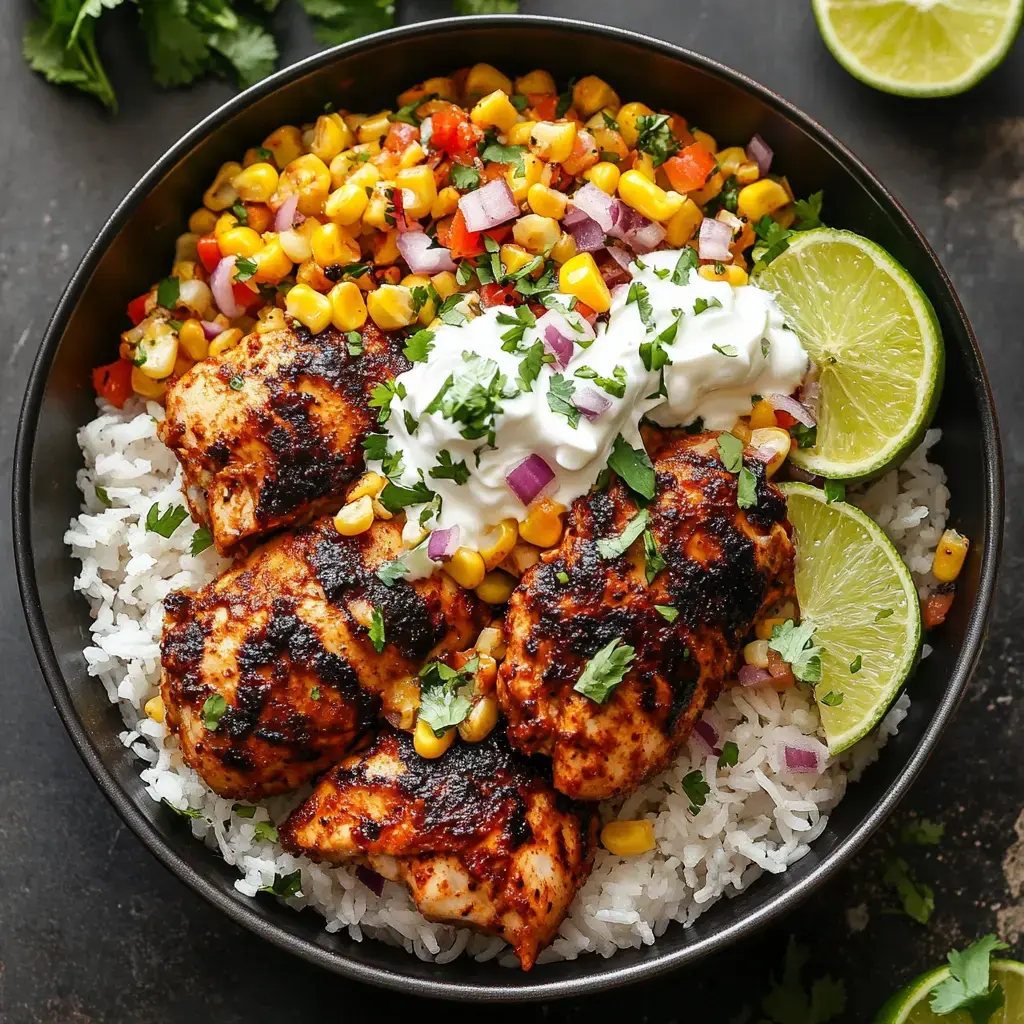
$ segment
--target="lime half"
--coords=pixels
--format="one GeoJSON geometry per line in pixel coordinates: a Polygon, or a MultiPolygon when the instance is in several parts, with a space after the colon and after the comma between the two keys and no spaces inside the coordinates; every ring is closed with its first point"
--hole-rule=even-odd
{"type": "Polygon", "coordinates": [[[814,641],[822,647],[822,677],[814,689],[830,752],[835,755],[847,749],[877,726],[914,665],[922,632],[918,596],[909,570],[881,528],[857,507],[840,501],[827,505],[824,490],[800,483],[780,484],[788,502],[788,516],[795,529],[796,562],[795,581],[801,617],[817,624],[814,641]]]}
{"type": "MultiPolygon", "coordinates": [[[[972,1017],[963,1010],[940,1016],[932,1012],[929,1001],[932,990],[950,976],[950,966],[944,966],[921,976],[891,998],[877,1016],[875,1024],[960,1024],[972,1024],[972,1017]]],[[[990,968],[990,983],[997,982],[1003,987],[1004,1005],[991,1016],[988,1024],[1017,1024],[1024,1019],[1024,964],[1008,960],[992,960],[990,968]]]]}
{"type": "Polygon", "coordinates": [[[847,71],[868,85],[887,92],[913,97],[948,96],[968,90],[1002,61],[1013,42],[1021,21],[1022,0],[814,0],[813,6],[821,33],[832,54],[847,71]]]}
{"type": "Polygon", "coordinates": [[[906,271],[880,246],[851,232],[824,228],[794,234],[787,249],[756,275],[756,285],[776,293],[784,314],[820,370],[821,393],[815,446],[793,449],[789,458],[802,469],[830,478],[853,479],[879,475],[904,458],[919,442],[935,410],[941,388],[944,349],[934,313],[926,297],[906,271]]]}

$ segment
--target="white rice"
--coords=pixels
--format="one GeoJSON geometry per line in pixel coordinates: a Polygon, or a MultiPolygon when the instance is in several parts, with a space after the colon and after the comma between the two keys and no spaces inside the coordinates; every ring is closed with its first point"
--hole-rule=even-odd
{"type": "MultiPolygon", "coordinates": [[[[176,741],[141,708],[158,691],[162,601],[171,590],[204,586],[229,564],[211,548],[194,557],[188,552],[197,527],[187,519],[167,540],[144,527],[151,506],[185,505],[177,460],[155,435],[162,407],[134,399],[121,412],[100,401],[100,415],[78,433],[86,465],[77,475],[85,504],[64,538],[83,567],[74,584],[91,602],[93,644],[84,650],[89,669],[121,709],[127,728],[120,738],[143,762],[141,776],[151,797],[192,813],[191,831],[238,869],[237,890],[249,898],[279,875],[301,870],[301,894],[286,901],[297,909],[310,905],[324,915],[328,932],[346,931],[357,940],[366,935],[401,946],[422,959],[445,963],[462,954],[515,966],[516,961],[502,941],[423,919],[402,886],[389,882],[378,899],[349,869],[321,867],[254,836],[259,821],[280,822],[306,792],[265,801],[249,819],[232,812],[232,801],[216,796],[182,760],[176,741]]],[[[640,857],[618,858],[603,850],[552,946],[540,955],[540,963],[596,952],[607,957],[618,949],[652,944],[674,920],[688,926],[720,898],[743,891],[764,872],[779,873],[806,854],[828,823],[828,814],[906,716],[910,699],[901,696],[876,731],[840,759],[827,760],[821,773],[793,774],[779,760],[780,745],[795,740],[825,750],[816,707],[801,687],[781,694],[769,687],[727,689],[706,716],[722,738],[738,744],[739,763],[723,770],[697,737],[690,740],[672,767],[617,806],[604,806],[604,819],[646,817],[654,822],[657,849],[640,857]],[[699,813],[692,815],[680,780],[694,768],[702,771],[711,791],[699,813]]],[[[923,594],[935,583],[929,574],[931,554],[945,525],[949,494],[942,469],[926,457],[940,433],[934,429],[904,465],[853,498],[884,527],[911,568],[923,594]]]]}

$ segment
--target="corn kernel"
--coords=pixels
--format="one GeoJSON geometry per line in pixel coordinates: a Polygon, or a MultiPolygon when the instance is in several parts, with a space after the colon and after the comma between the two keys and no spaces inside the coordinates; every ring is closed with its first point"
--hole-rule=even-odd
{"type": "Polygon", "coordinates": [[[228,162],[221,166],[213,182],[203,195],[203,203],[210,211],[219,212],[229,208],[238,201],[239,195],[232,183],[234,179],[242,170],[241,165],[236,162],[228,162]]]}
{"type": "Polygon", "coordinates": [[[137,364],[143,375],[155,380],[161,380],[170,376],[177,358],[180,338],[166,322],[156,322],[147,332],[138,345],[136,351],[136,359],[143,360],[137,364]]]}
{"type": "Polygon", "coordinates": [[[439,295],[442,301],[459,291],[459,285],[455,273],[444,271],[432,276],[431,281],[439,295]]]}
{"type": "Polygon", "coordinates": [[[754,162],[743,162],[737,169],[735,173],[736,180],[739,185],[744,186],[758,181],[760,177],[760,167],[754,162]]]}
{"type": "Polygon", "coordinates": [[[617,188],[621,173],[617,165],[609,161],[601,161],[584,172],[583,177],[594,184],[607,194],[614,195],[617,188]]]}
{"type": "Polygon", "coordinates": [[[327,296],[320,294],[307,284],[300,283],[293,286],[286,295],[286,312],[315,333],[319,333],[330,324],[332,316],[332,306],[327,296]]]}
{"type": "Polygon", "coordinates": [[[591,253],[585,252],[572,257],[561,265],[559,273],[559,287],[562,292],[572,295],[599,313],[607,312],[611,303],[610,291],[601,274],[591,253]]]}
{"type": "Polygon", "coordinates": [[[201,207],[195,211],[190,217],[188,223],[188,230],[200,236],[213,232],[217,219],[216,214],[205,207],[201,207]]]}
{"type": "Polygon", "coordinates": [[[387,482],[385,478],[373,471],[368,471],[351,487],[346,497],[347,503],[352,503],[365,496],[372,498],[377,497],[387,482]]]}
{"type": "Polygon", "coordinates": [[[478,587],[484,580],[486,573],[485,565],[482,557],[477,551],[464,547],[460,547],[443,567],[445,571],[457,583],[465,589],[472,590],[478,587]]]}
{"type": "Polygon", "coordinates": [[[266,306],[260,310],[256,330],[258,334],[265,334],[287,329],[287,323],[284,312],[281,308],[274,306],[266,306]]]}
{"type": "Polygon", "coordinates": [[[749,419],[749,424],[752,430],[778,426],[777,419],[773,406],[766,399],[762,399],[753,405],[749,419]]]}
{"type": "Polygon", "coordinates": [[[530,139],[531,133],[537,122],[533,121],[522,121],[511,126],[507,133],[509,145],[527,145],[530,139]]]}
{"type": "Polygon", "coordinates": [[[795,209],[791,204],[772,213],[772,219],[778,223],[782,227],[788,229],[792,225],[796,218],[795,209]]]}
{"type": "Polygon", "coordinates": [[[497,724],[499,711],[497,698],[491,696],[484,696],[475,701],[470,711],[466,717],[457,727],[459,735],[466,742],[479,742],[486,738],[497,724]]]}
{"type": "Polygon", "coordinates": [[[355,536],[366,532],[373,523],[374,517],[371,497],[366,493],[354,500],[351,500],[338,511],[334,518],[334,525],[337,532],[343,536],[355,536]]]}
{"type": "Polygon", "coordinates": [[[414,141],[407,146],[401,153],[399,157],[398,169],[409,169],[423,163],[427,157],[427,152],[420,143],[414,141]]]}
{"type": "Polygon", "coordinates": [[[320,116],[316,123],[310,148],[311,152],[328,165],[340,152],[351,146],[354,140],[352,133],[339,114],[329,114],[320,116]]]}
{"type": "Polygon", "coordinates": [[[584,119],[589,117],[602,108],[618,109],[621,104],[619,97],[608,83],[596,76],[588,75],[578,80],[573,87],[573,106],[584,119]]]}
{"type": "Polygon", "coordinates": [[[248,227],[237,227],[224,232],[218,239],[221,253],[225,256],[239,256],[248,258],[253,256],[263,248],[263,243],[259,233],[248,227]]]}
{"type": "Polygon", "coordinates": [[[619,196],[629,206],[649,219],[655,221],[667,221],[683,207],[685,197],[673,191],[666,192],[640,172],[635,170],[630,170],[621,175],[618,185],[619,196]]]}
{"type": "Polygon", "coordinates": [[[209,352],[209,344],[206,338],[205,333],[199,320],[191,318],[184,322],[178,333],[180,347],[191,360],[198,361],[206,358],[209,352]]]}
{"type": "Polygon", "coordinates": [[[634,162],[633,169],[642,174],[652,182],[656,182],[656,171],[653,161],[653,157],[647,153],[637,153],[634,162]]]}
{"type": "Polygon", "coordinates": [[[286,257],[294,263],[303,263],[311,258],[311,244],[309,235],[295,230],[287,230],[278,235],[279,242],[286,257]]]}
{"type": "MultiPolygon", "coordinates": [[[[430,278],[426,275],[408,274],[399,282],[402,286],[413,290],[419,288],[424,290],[419,295],[420,299],[424,293],[427,297],[423,300],[417,315],[418,322],[425,326],[434,319],[437,313],[437,304],[431,294],[432,290],[430,278]]],[[[414,293],[414,305],[417,297],[414,293]]]]}
{"type": "Polygon", "coordinates": [[[557,221],[549,217],[529,214],[519,218],[513,226],[513,236],[516,242],[530,253],[538,255],[550,250],[558,240],[561,234],[561,229],[557,221]]]}
{"type": "Polygon", "coordinates": [[[639,130],[637,126],[638,117],[651,115],[655,112],[644,103],[632,102],[624,105],[619,109],[616,119],[619,125],[619,130],[625,142],[630,149],[635,148],[639,137],[639,130]]]}
{"type": "Polygon", "coordinates": [[[550,548],[556,545],[561,538],[563,529],[562,516],[566,509],[563,505],[548,498],[540,498],[529,507],[526,518],[520,523],[519,530],[520,539],[541,548],[550,548]]]}
{"type": "Polygon", "coordinates": [[[147,717],[156,722],[161,723],[165,722],[165,707],[161,696],[158,695],[151,698],[145,703],[144,710],[147,717]]]}
{"type": "Polygon", "coordinates": [[[788,431],[776,426],[753,429],[748,443],[753,448],[758,449],[761,455],[766,455],[771,452],[772,456],[765,469],[766,476],[770,478],[776,473],[788,456],[791,449],[792,440],[788,431]]]}
{"type": "Polygon", "coordinates": [[[953,529],[946,529],[942,535],[934,555],[932,569],[933,574],[940,583],[949,583],[955,581],[962,570],[969,548],[969,539],[953,529]]]}
{"type": "Polygon", "coordinates": [[[214,233],[219,242],[220,237],[225,233],[239,226],[237,217],[233,214],[225,213],[218,217],[214,229],[214,233]]]}
{"type": "Polygon", "coordinates": [[[747,156],[743,147],[735,146],[731,146],[717,152],[715,155],[719,168],[726,177],[734,176],[741,165],[747,161],[747,156]]]}
{"type": "Polygon", "coordinates": [[[540,122],[534,125],[528,143],[530,152],[541,159],[551,163],[561,163],[569,158],[576,140],[577,132],[576,122],[570,121],[560,122],[540,122]]]}
{"type": "Polygon", "coordinates": [[[390,230],[386,232],[379,232],[372,236],[370,242],[370,247],[373,263],[380,266],[388,266],[397,262],[401,255],[397,245],[399,234],[397,230],[390,230]]]}
{"type": "Polygon", "coordinates": [[[539,183],[530,187],[527,196],[527,200],[532,211],[537,215],[559,221],[566,214],[567,198],[564,194],[539,183]]]}
{"type": "Polygon", "coordinates": [[[520,576],[540,560],[540,550],[533,545],[525,542],[517,542],[509,556],[503,564],[504,568],[515,576],[520,576]]]}
{"type": "Polygon", "coordinates": [[[398,171],[395,176],[396,185],[403,189],[404,210],[407,216],[417,219],[429,214],[437,195],[437,191],[433,171],[426,164],[398,171]],[[410,193],[413,201],[409,201],[410,193]]]}
{"type": "Polygon", "coordinates": [[[232,183],[240,198],[246,202],[261,203],[266,203],[275,192],[278,186],[279,176],[277,171],[270,163],[261,162],[252,165],[242,171],[233,179],[232,183]]]}
{"type": "Polygon", "coordinates": [[[522,95],[555,93],[557,89],[554,80],[548,71],[537,69],[515,79],[515,91],[522,95]]]}
{"type": "Polygon", "coordinates": [[[357,135],[359,143],[377,142],[388,134],[391,123],[389,119],[390,111],[384,111],[378,114],[368,118],[359,125],[357,131],[357,135]]]}
{"type": "Polygon", "coordinates": [[[428,759],[436,759],[445,753],[455,740],[456,730],[451,728],[444,731],[441,736],[437,736],[424,719],[417,718],[413,739],[414,749],[419,756],[428,759]]]}
{"type": "Polygon", "coordinates": [[[767,639],[760,639],[751,642],[744,646],[743,651],[744,663],[761,668],[768,668],[768,654],[769,648],[767,639]]]}
{"type": "Polygon", "coordinates": [[[364,188],[350,182],[344,184],[329,195],[324,207],[324,213],[330,221],[343,226],[348,226],[358,223],[366,209],[369,200],[364,188]]]}
{"type": "Polygon", "coordinates": [[[698,274],[704,279],[712,281],[723,281],[735,287],[739,287],[748,283],[749,276],[746,271],[739,267],[731,265],[710,264],[699,267],[698,274]]]}
{"type": "Polygon", "coordinates": [[[628,821],[615,821],[607,823],[601,830],[601,844],[615,856],[635,856],[643,854],[656,848],[653,823],[645,819],[628,821]]]}
{"type": "Polygon", "coordinates": [[[499,89],[510,96],[513,91],[513,85],[510,79],[491,65],[484,63],[478,63],[471,68],[467,75],[464,90],[467,96],[474,97],[485,96],[499,89]]]}
{"type": "MultiPolygon", "coordinates": [[[[374,167],[369,161],[381,152],[379,143],[370,143],[365,145],[357,145],[348,150],[342,152],[331,161],[329,167],[333,188],[338,188],[348,180],[357,170],[361,170],[368,166],[374,167]]],[[[372,185],[374,181],[366,182],[372,185]]],[[[378,171],[377,178],[381,177],[378,171]]]]}
{"type": "Polygon", "coordinates": [[[367,294],[367,307],[369,315],[377,326],[383,330],[394,330],[410,325],[416,319],[411,290],[398,285],[388,285],[384,284],[367,294]]]}
{"type": "Polygon", "coordinates": [[[317,157],[310,153],[299,157],[291,162],[280,175],[275,197],[279,203],[293,195],[298,194],[298,211],[308,216],[319,214],[330,191],[331,177],[328,167],[317,157]]]}
{"type": "Polygon", "coordinates": [[[766,178],[746,186],[739,191],[737,202],[738,213],[749,221],[756,223],[760,218],[789,204],[790,200],[784,188],[776,181],[766,178]]]}
{"type": "Polygon", "coordinates": [[[724,187],[725,178],[720,171],[715,171],[708,180],[703,188],[689,191],[688,195],[698,206],[703,206],[719,195],[724,187]]]}
{"type": "Polygon", "coordinates": [[[430,214],[432,218],[439,219],[453,214],[457,208],[460,196],[459,191],[452,186],[447,186],[438,193],[431,207],[430,214]]]}
{"type": "Polygon", "coordinates": [[[276,130],[262,142],[262,147],[272,152],[277,168],[284,168],[302,154],[302,143],[300,130],[296,126],[286,125],[276,130]]]}
{"type": "Polygon", "coordinates": [[[258,283],[276,285],[288,275],[293,270],[293,264],[291,260],[285,253],[279,237],[268,236],[268,241],[254,256],[257,267],[252,279],[258,283]]]}
{"type": "Polygon", "coordinates": [[[559,265],[563,264],[576,255],[576,246],[574,237],[566,232],[562,232],[558,240],[553,247],[550,254],[551,258],[559,265]]]}
{"type": "Polygon", "coordinates": [[[360,330],[364,325],[368,315],[366,305],[358,285],[352,281],[342,281],[335,285],[327,295],[331,306],[331,320],[336,328],[343,331],[360,330]]]}
{"type": "Polygon", "coordinates": [[[778,617],[764,618],[755,624],[755,635],[761,640],[767,641],[771,639],[773,631],[776,626],[782,626],[786,620],[778,617]]]}
{"type": "Polygon", "coordinates": [[[394,182],[382,181],[377,184],[369,198],[367,206],[362,217],[362,224],[366,227],[374,228],[380,231],[385,231],[392,226],[389,221],[395,222],[394,193],[394,182]]]}
{"type": "Polygon", "coordinates": [[[243,333],[240,328],[230,328],[223,331],[212,340],[209,345],[209,356],[214,357],[218,356],[237,346],[242,339],[243,333]]]}
{"type": "Polygon", "coordinates": [[[505,178],[517,204],[526,200],[530,187],[537,183],[544,183],[545,172],[550,182],[550,166],[531,153],[525,153],[522,159],[523,173],[518,175],[516,165],[510,165],[505,172],[505,178]]]}
{"type": "Polygon", "coordinates": [[[316,227],[312,234],[310,242],[312,256],[321,268],[339,265],[345,266],[359,261],[361,254],[360,246],[336,224],[331,222],[316,227]]]}
{"type": "Polygon", "coordinates": [[[133,366],[131,373],[131,384],[134,392],[142,397],[157,400],[162,399],[166,392],[167,386],[166,380],[159,381],[146,376],[139,367],[133,366]]]}
{"type": "Polygon", "coordinates": [[[666,241],[674,248],[680,248],[692,239],[697,232],[703,219],[703,214],[699,206],[691,199],[687,197],[681,207],[665,224],[666,234],[666,241]]]}
{"type": "MultiPolygon", "coordinates": [[[[196,279],[196,264],[194,260],[177,260],[172,268],[171,276],[178,278],[179,281],[190,281],[196,279]]],[[[183,235],[178,238],[178,243],[185,238],[195,238],[191,235],[183,235]]]]}
{"type": "Polygon", "coordinates": [[[700,144],[711,153],[716,153],[718,150],[717,141],[712,135],[698,128],[693,128],[691,131],[695,141],[700,144]]]}
{"type": "Polygon", "coordinates": [[[518,112],[509,99],[508,94],[504,91],[497,89],[481,98],[473,107],[470,113],[471,122],[481,128],[496,127],[503,133],[507,132],[516,122],[518,118],[518,112]]]}
{"type": "Polygon", "coordinates": [[[512,576],[499,570],[487,573],[481,584],[475,588],[475,594],[480,600],[492,605],[500,605],[506,603],[514,590],[516,582],[512,576]]]}
{"type": "Polygon", "coordinates": [[[504,657],[507,648],[502,628],[492,625],[483,629],[478,636],[474,649],[481,655],[486,655],[499,660],[504,657]]]}
{"type": "Polygon", "coordinates": [[[505,244],[500,247],[499,253],[501,262],[507,275],[514,274],[533,261],[535,257],[520,246],[515,244],[505,244]]]}

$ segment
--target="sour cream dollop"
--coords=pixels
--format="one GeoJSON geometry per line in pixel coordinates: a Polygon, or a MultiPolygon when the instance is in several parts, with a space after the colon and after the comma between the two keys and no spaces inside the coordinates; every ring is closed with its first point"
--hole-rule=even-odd
{"type": "Polygon", "coordinates": [[[426,485],[441,502],[407,508],[409,524],[421,523],[429,529],[459,527],[459,545],[484,547],[488,530],[505,518],[523,519],[527,509],[507,483],[508,472],[533,453],[540,456],[556,475],[542,493],[565,505],[588,491],[603,470],[618,436],[636,450],[642,447],[638,425],[644,416],[663,426],[687,425],[699,419],[709,429],[726,429],[752,408],[752,396],[794,392],[808,370],[808,357],[771,294],[751,284],[738,287],[701,278],[694,269],[676,273],[680,249],[650,253],[630,265],[633,282],[615,287],[607,324],[599,324],[594,338],[579,313],[569,309],[571,297],[557,294],[548,299],[549,306],[563,311],[573,336],[572,354],[565,365],[545,361],[531,381],[530,365],[546,347],[538,327],[515,322],[515,311],[502,307],[486,309],[460,326],[444,324],[435,328],[427,357],[397,379],[385,428],[392,460],[401,452],[401,464],[389,477],[398,486],[426,485]],[[592,420],[575,408],[572,398],[590,388],[609,402],[592,420]]]}

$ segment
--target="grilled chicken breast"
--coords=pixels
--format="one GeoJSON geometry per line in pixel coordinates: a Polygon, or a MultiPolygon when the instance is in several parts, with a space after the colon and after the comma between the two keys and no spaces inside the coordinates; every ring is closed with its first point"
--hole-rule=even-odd
{"type": "Polygon", "coordinates": [[[199,362],[168,388],[165,417],[159,428],[160,437],[175,453],[184,470],[187,496],[193,518],[210,526],[216,547],[223,555],[282,526],[301,522],[340,503],[343,490],[363,469],[362,439],[377,423],[376,411],[367,404],[373,387],[409,369],[400,341],[385,335],[369,321],[362,333],[362,354],[351,356],[346,335],[331,326],[316,336],[297,323],[291,329],[251,334],[222,355],[199,362]]]}
{"type": "Polygon", "coordinates": [[[366,534],[342,538],[328,518],[265,544],[199,592],[179,591],[165,599],[166,618],[162,647],[162,692],[168,725],[178,736],[184,759],[222,796],[254,799],[296,788],[337,762],[367,730],[380,710],[392,717],[413,713],[418,695],[417,673],[427,658],[471,645],[488,616],[485,607],[443,573],[410,584],[401,579],[388,587],[376,576],[376,567],[401,553],[401,527],[396,521],[377,521],[366,534]]]}
{"type": "Polygon", "coordinates": [[[457,742],[439,758],[430,761],[416,755],[409,735],[388,730],[379,735],[370,750],[346,759],[320,781],[311,797],[293,813],[279,833],[286,848],[332,864],[356,858],[387,878],[406,885],[422,913],[431,920],[471,926],[503,938],[512,946],[524,969],[530,969],[539,951],[552,940],[577,890],[589,873],[596,844],[597,817],[593,810],[557,795],[538,766],[511,751],[499,729],[479,743],[457,742]]]}
{"type": "Polygon", "coordinates": [[[650,436],[648,445],[656,473],[657,495],[647,508],[648,526],[665,567],[646,555],[642,536],[620,557],[602,557],[597,541],[618,537],[640,511],[625,485],[616,478],[607,489],[574,501],[560,548],[525,573],[510,601],[506,624],[508,649],[498,677],[497,695],[509,722],[509,741],[523,752],[552,756],[555,788],[576,799],[599,800],[627,793],[666,766],[735,667],[742,640],[767,607],[793,594],[793,551],[784,498],[765,478],[763,464],[749,457],[743,463],[755,475],[757,505],[744,511],[737,506],[737,474],[726,471],[717,453],[717,434],[674,436],[657,432],[650,436]],[[623,680],[602,704],[574,688],[590,658],[617,638],[636,652],[623,680]]]}

